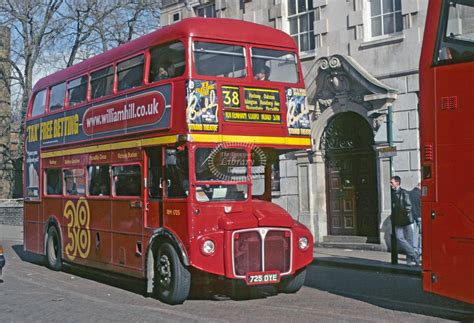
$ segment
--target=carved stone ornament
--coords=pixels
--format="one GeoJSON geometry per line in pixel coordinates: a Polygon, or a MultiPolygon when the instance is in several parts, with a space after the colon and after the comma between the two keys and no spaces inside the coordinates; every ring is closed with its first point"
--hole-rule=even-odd
{"type": "Polygon", "coordinates": [[[313,114],[313,121],[314,121],[318,120],[323,112],[327,109],[333,105],[334,100],[332,99],[325,99],[327,100],[322,99],[318,99],[316,102],[315,108],[313,114]]]}
{"type": "Polygon", "coordinates": [[[385,122],[386,116],[385,114],[382,114],[372,119],[372,127],[375,132],[377,132],[383,123],[385,122]]]}
{"type": "Polygon", "coordinates": [[[336,68],[340,68],[341,66],[341,62],[338,57],[336,57],[334,56],[330,58],[329,63],[330,67],[335,69],[336,68]]]}

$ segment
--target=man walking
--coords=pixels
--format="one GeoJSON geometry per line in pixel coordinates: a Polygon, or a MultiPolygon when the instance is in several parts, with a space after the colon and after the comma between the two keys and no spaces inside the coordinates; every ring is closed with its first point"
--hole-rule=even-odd
{"type": "Polygon", "coordinates": [[[401,188],[401,180],[399,176],[393,176],[390,181],[390,184],[392,188],[392,210],[391,219],[392,223],[395,227],[395,231],[398,245],[400,247],[405,251],[408,265],[412,265],[414,264],[419,265],[419,256],[413,247],[413,232],[414,234],[413,223],[412,206],[409,194],[405,189],[401,188]]]}
{"type": "Polygon", "coordinates": [[[418,183],[416,187],[415,187],[409,192],[410,198],[412,205],[412,211],[414,223],[415,224],[413,246],[420,256],[421,252],[421,235],[422,231],[421,220],[421,183],[418,183]]]}

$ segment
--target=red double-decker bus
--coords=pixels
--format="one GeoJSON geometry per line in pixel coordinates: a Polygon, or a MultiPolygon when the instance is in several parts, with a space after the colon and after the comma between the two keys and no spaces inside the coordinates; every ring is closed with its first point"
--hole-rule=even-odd
{"type": "Polygon", "coordinates": [[[474,100],[474,0],[438,0],[429,2],[420,66],[421,138],[422,184],[423,262],[423,284],[424,290],[469,302],[474,304],[474,173],[471,159],[474,155],[474,134],[470,120],[474,115],[472,107],[474,100]]]}
{"type": "Polygon", "coordinates": [[[147,281],[147,290],[161,300],[170,304],[182,303],[189,295],[191,283],[201,283],[205,280],[231,281],[233,285],[273,284],[283,292],[297,292],[304,282],[305,268],[313,259],[313,239],[309,230],[271,201],[272,174],[281,154],[310,147],[310,123],[302,73],[294,40],[284,33],[268,27],[236,20],[192,18],[162,29],[42,79],[35,85],[27,114],[25,144],[24,248],[28,251],[45,255],[50,268],[60,271],[63,261],[141,278],[147,281]]]}

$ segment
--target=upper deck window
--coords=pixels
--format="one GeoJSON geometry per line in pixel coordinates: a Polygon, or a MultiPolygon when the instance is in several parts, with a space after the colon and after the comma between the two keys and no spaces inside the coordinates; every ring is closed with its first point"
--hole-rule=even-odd
{"type": "Polygon", "coordinates": [[[438,42],[437,61],[450,62],[470,60],[474,60],[474,3],[463,0],[456,1],[451,1],[445,6],[441,26],[440,38],[438,42]]]}
{"type": "Polygon", "coordinates": [[[110,66],[105,68],[91,73],[91,99],[93,99],[112,94],[113,88],[114,75],[114,71],[113,66],[110,66]]]}
{"type": "Polygon", "coordinates": [[[241,78],[246,76],[245,56],[244,47],[236,45],[202,42],[194,42],[194,59],[197,73],[201,75],[235,78],[241,78]]]}
{"type": "Polygon", "coordinates": [[[88,77],[89,76],[85,75],[83,76],[68,82],[68,98],[69,106],[72,106],[80,103],[86,101],[87,97],[87,89],[88,77]]]}
{"type": "Polygon", "coordinates": [[[40,115],[44,113],[45,112],[46,100],[46,89],[39,92],[35,95],[35,98],[33,103],[32,114],[30,115],[35,116],[40,115]]]}
{"type": "Polygon", "coordinates": [[[185,51],[183,43],[179,42],[169,44],[163,45],[156,47],[151,50],[151,57],[149,75],[149,81],[152,82],[175,77],[180,76],[185,72],[185,51]]]}
{"type": "Polygon", "coordinates": [[[50,93],[49,111],[53,111],[61,109],[64,107],[65,96],[66,90],[66,82],[59,84],[52,87],[50,93]]]}
{"type": "Polygon", "coordinates": [[[144,65],[144,55],[140,55],[122,62],[117,65],[118,87],[118,91],[124,90],[135,87],[141,85],[143,81],[144,65]]]}
{"type": "Polygon", "coordinates": [[[252,59],[253,73],[256,80],[265,80],[279,82],[294,83],[298,82],[298,77],[297,62],[295,54],[290,52],[259,48],[252,48],[252,59]]]}

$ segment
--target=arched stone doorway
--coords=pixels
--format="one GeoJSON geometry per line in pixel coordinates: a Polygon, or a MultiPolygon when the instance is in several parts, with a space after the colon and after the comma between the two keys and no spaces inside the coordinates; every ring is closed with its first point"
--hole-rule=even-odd
{"type": "Polygon", "coordinates": [[[363,117],[354,112],[337,113],[328,123],[321,138],[321,148],[325,161],[328,235],[365,236],[370,243],[379,243],[377,179],[377,172],[374,145],[374,133],[372,128],[363,117]]]}

